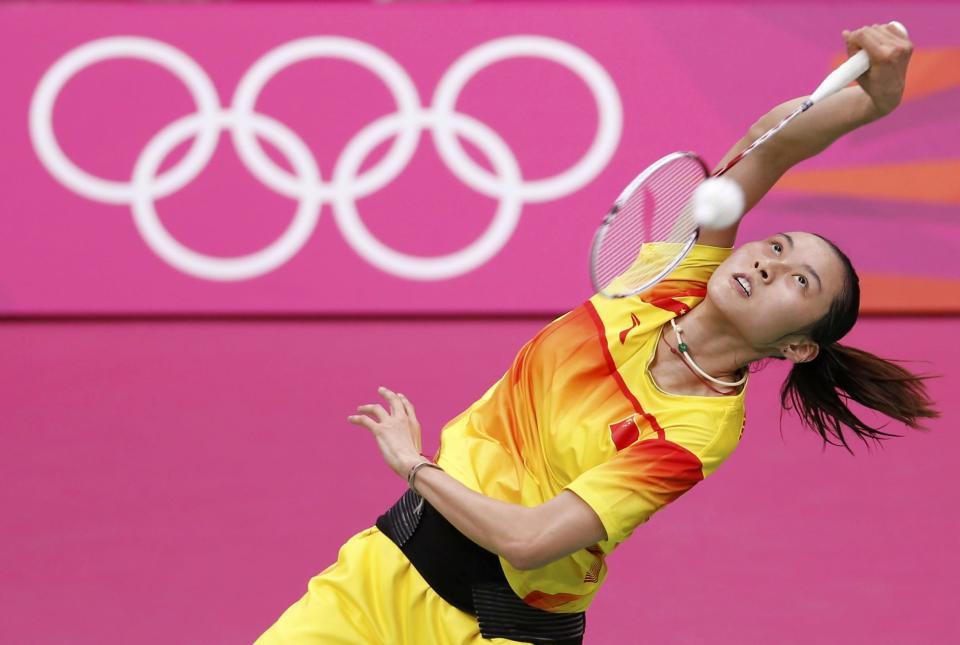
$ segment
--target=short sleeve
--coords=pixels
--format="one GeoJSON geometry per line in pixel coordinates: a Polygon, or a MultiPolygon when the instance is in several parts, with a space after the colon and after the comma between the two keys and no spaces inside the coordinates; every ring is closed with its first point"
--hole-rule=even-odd
{"type": "Polygon", "coordinates": [[[678,444],[662,439],[652,439],[636,442],[620,451],[611,459],[584,472],[565,487],[587,503],[599,517],[607,533],[608,540],[617,543],[624,541],[637,526],[645,522],[658,510],[681,495],[703,479],[702,464],[696,455],[678,444]]]}

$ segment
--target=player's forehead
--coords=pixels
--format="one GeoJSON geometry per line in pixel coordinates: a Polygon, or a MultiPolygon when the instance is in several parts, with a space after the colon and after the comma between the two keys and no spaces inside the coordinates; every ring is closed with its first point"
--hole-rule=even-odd
{"type": "Polygon", "coordinates": [[[813,248],[831,249],[829,243],[821,237],[815,234],[804,231],[781,231],[778,235],[788,238],[795,244],[805,246],[809,246],[813,248]]]}

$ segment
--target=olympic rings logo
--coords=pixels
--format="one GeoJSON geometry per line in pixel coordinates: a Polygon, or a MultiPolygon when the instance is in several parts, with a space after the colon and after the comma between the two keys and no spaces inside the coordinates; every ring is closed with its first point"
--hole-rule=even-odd
{"type": "Polygon", "coordinates": [[[622,109],[617,89],[605,69],[584,51],[560,40],[529,35],[497,38],[469,50],[448,68],[436,87],[429,108],[422,105],[413,81],[400,65],[385,52],[359,40],[332,36],[308,37],[287,42],[266,53],[251,66],[239,82],[229,108],[223,108],[210,77],[189,55],[161,41],[139,37],[111,37],[90,41],[68,52],[50,67],[39,82],[30,104],[29,127],[34,149],[46,169],[64,186],[87,199],[105,203],[130,205],[134,223],[148,245],[160,258],[179,270],[202,279],[227,281],[249,279],[271,272],[293,257],[310,237],[324,203],[330,203],[339,229],[352,248],[369,263],[392,275],[417,280],[444,280],[470,271],[490,260],[509,240],[519,220],[524,203],[551,201],[575,192],[594,179],[609,161],[619,142],[622,125],[622,109]],[[63,152],[53,131],[52,116],[57,97],[68,80],[87,66],[115,58],[141,59],[165,68],[186,84],[197,110],[163,127],[142,149],[128,182],[107,180],[81,170],[63,152]],[[489,65],[514,57],[537,57],[556,62],[579,76],[593,94],[599,117],[594,139],[583,157],[562,173],[536,180],[525,180],[512,150],[494,130],[455,108],[460,93],[475,74],[489,65]],[[195,179],[213,156],[222,130],[228,130],[239,157],[254,177],[277,193],[297,201],[296,213],[285,231],[268,246],[245,256],[224,258],[201,254],[180,243],[161,225],[154,200],[173,194],[195,179]],[[414,256],[396,251],[376,238],[360,219],[355,200],[383,189],[402,172],[414,154],[423,130],[429,130],[439,155],[451,172],[468,187],[499,202],[493,219],[479,238],[457,252],[433,257],[414,256]],[[374,73],[389,88],[397,110],[366,125],[348,142],[336,162],[330,180],[322,179],[316,160],[303,140],[282,123],[255,110],[258,96],[271,77],[292,64],[312,58],[335,58],[354,63],[374,73]],[[175,147],[192,138],[191,148],[178,163],[158,175],[162,162],[175,147]],[[289,162],[292,173],[272,162],[258,142],[259,136],[279,150],[289,162]],[[493,173],[473,162],[457,138],[471,142],[488,158],[493,173]],[[374,149],[393,137],[393,144],[378,163],[360,173],[363,162],[374,149]]]}

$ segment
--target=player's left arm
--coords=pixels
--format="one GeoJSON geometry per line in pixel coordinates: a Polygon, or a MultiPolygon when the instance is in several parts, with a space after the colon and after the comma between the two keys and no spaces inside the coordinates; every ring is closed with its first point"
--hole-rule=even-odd
{"type": "MultiPolygon", "coordinates": [[[[589,505],[573,493],[564,491],[545,503],[531,507],[506,502],[483,495],[470,489],[443,471],[435,468],[421,468],[416,475],[415,488],[431,505],[465,536],[485,549],[506,559],[514,568],[522,570],[537,568],[606,539],[606,531],[598,516],[589,505]]],[[[386,462],[399,476],[406,477],[412,467],[425,459],[420,454],[420,428],[412,404],[404,397],[382,387],[379,392],[386,400],[390,411],[377,404],[359,406],[358,411],[364,414],[349,416],[349,422],[365,427],[371,431],[386,462]]]]}
{"type": "MultiPolygon", "coordinates": [[[[757,204],[787,170],[801,161],[819,154],[841,136],[888,114],[899,105],[904,89],[907,69],[913,47],[908,38],[893,25],[875,25],[843,33],[849,56],[864,48],[869,53],[871,68],[858,79],[858,85],[849,87],[824,100],[800,116],[728,171],[725,176],[735,180],[743,188],[745,199],[744,214],[757,204]]],[[[718,165],[718,169],[802,104],[807,97],[800,97],[777,106],[755,123],[746,135],[731,148],[718,165]]],[[[731,247],[735,240],[739,222],[725,229],[702,229],[698,243],[714,246],[731,247]]]]}
{"type": "Polygon", "coordinates": [[[589,505],[578,496],[568,491],[562,491],[555,497],[539,505],[529,507],[497,500],[471,490],[445,472],[425,467],[417,474],[416,489],[433,507],[464,535],[487,550],[505,558],[514,569],[529,570],[538,568],[607,539],[606,531],[599,517],[589,505]]]}

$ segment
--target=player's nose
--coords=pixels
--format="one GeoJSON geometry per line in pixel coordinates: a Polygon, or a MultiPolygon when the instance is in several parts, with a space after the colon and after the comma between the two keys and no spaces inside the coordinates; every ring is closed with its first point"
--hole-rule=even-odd
{"type": "Polygon", "coordinates": [[[766,284],[770,282],[782,271],[783,263],[775,260],[754,261],[754,269],[759,275],[762,281],[766,284]]]}
{"type": "Polygon", "coordinates": [[[761,266],[761,264],[758,260],[754,264],[754,268],[759,274],[762,280],[766,283],[769,279],[769,273],[766,269],[765,266],[761,266]]]}

